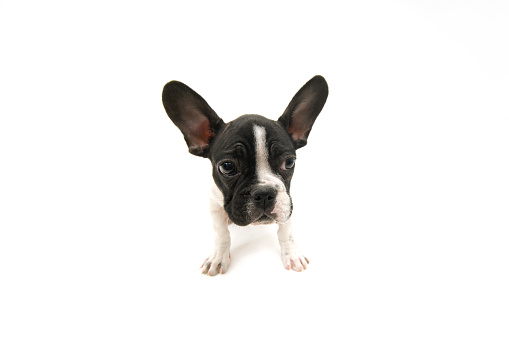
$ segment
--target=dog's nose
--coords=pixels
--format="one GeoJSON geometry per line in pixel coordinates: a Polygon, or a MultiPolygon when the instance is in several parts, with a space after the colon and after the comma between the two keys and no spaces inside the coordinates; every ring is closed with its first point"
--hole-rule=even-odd
{"type": "Polygon", "coordinates": [[[254,189],[251,193],[251,198],[254,203],[256,207],[263,209],[265,211],[270,211],[274,208],[276,199],[277,192],[275,188],[267,186],[263,186],[254,189]]]}

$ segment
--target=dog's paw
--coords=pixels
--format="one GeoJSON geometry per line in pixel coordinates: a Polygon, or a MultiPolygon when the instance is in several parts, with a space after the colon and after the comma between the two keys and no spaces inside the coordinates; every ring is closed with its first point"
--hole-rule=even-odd
{"type": "Polygon", "coordinates": [[[222,274],[226,273],[231,260],[231,258],[229,250],[214,250],[210,256],[206,259],[200,268],[202,273],[210,276],[214,276],[219,273],[222,274]]]}
{"type": "Polygon", "coordinates": [[[302,254],[298,248],[294,245],[282,249],[282,261],[284,266],[286,270],[293,270],[297,272],[303,271],[307,268],[310,261],[305,257],[302,254]]]}

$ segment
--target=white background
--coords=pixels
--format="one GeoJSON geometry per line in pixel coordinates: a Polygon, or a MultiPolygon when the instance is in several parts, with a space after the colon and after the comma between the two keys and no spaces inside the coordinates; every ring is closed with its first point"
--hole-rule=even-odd
{"type": "Polygon", "coordinates": [[[0,226],[0,338],[278,338],[509,338],[509,156],[509,9],[506,1],[260,1],[254,2],[132,1],[0,1],[0,226]],[[312,264],[303,274],[283,270],[274,226],[232,229],[232,262],[228,274],[212,278],[199,275],[199,267],[212,248],[212,233],[207,209],[211,168],[208,160],[189,155],[180,131],[169,120],[160,101],[163,84],[176,78],[199,92],[226,122],[249,112],[277,119],[296,91],[314,74],[321,74],[329,81],[330,97],[310,136],[309,145],[299,151],[293,186],[295,237],[312,264]]]}

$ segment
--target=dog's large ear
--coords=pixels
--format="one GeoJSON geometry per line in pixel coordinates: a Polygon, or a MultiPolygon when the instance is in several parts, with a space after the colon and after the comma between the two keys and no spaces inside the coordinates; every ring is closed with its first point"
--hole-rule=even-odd
{"type": "Polygon", "coordinates": [[[328,86],[326,80],[321,76],[317,75],[310,80],[297,92],[284,112],[278,121],[288,132],[292,139],[297,149],[306,145],[308,136],[315,121],[322,109],[328,97],[328,86]]]}
{"type": "Polygon", "coordinates": [[[224,123],[223,121],[200,95],[183,83],[176,81],[171,81],[164,86],[162,94],[162,99],[164,107],[168,115],[173,122],[182,132],[191,154],[203,157],[207,157],[208,153],[208,149],[211,141],[224,123]]]}

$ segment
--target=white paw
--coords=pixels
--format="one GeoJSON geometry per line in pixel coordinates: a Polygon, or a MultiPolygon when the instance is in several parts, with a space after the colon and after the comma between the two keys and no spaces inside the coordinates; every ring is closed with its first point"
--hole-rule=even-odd
{"type": "Polygon", "coordinates": [[[304,271],[308,267],[309,261],[306,257],[303,256],[299,249],[294,245],[282,248],[282,259],[285,269],[289,270],[291,269],[297,272],[304,271]]]}
{"type": "Polygon", "coordinates": [[[226,273],[228,267],[231,260],[230,253],[228,249],[223,249],[221,250],[214,250],[210,256],[206,259],[200,268],[202,273],[210,276],[214,276],[219,273],[222,274],[226,273]]]}

